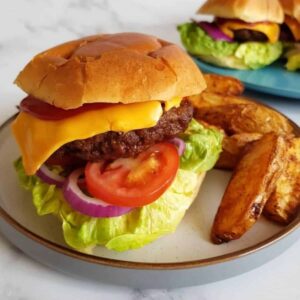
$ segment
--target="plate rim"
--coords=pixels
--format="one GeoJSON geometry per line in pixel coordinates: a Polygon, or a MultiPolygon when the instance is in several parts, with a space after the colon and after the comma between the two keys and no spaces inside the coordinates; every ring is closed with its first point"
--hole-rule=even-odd
{"type": "MultiPolygon", "coordinates": [[[[210,266],[235,260],[257,252],[267,247],[271,246],[296,230],[300,228],[300,213],[296,219],[277,233],[270,237],[260,242],[248,247],[229,253],[208,258],[179,262],[158,263],[146,262],[138,262],[121,260],[109,258],[83,253],[51,241],[31,231],[21,224],[7,213],[0,204],[0,217],[2,217],[6,223],[10,225],[21,234],[33,241],[49,249],[78,260],[98,265],[128,269],[143,270],[176,270],[189,269],[210,266]]],[[[14,120],[18,113],[16,113],[5,121],[0,125],[0,133],[14,120]]],[[[296,136],[300,136],[300,128],[297,124],[287,117],[285,116],[293,126],[296,136]]],[[[265,104],[255,100],[258,103],[274,110],[278,112],[278,111],[265,104]]],[[[281,112],[280,114],[284,116],[281,112]]]]}

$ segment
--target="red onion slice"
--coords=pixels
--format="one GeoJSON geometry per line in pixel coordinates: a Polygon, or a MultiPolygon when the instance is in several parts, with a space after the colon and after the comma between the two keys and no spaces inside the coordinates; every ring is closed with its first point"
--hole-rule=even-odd
{"type": "Polygon", "coordinates": [[[233,39],[228,36],[221,31],[215,24],[203,21],[199,22],[197,22],[197,25],[202,28],[205,32],[215,40],[225,41],[229,42],[233,42],[233,39]]]}
{"type": "Polygon", "coordinates": [[[42,165],[38,171],[37,170],[36,175],[46,183],[51,185],[53,184],[60,188],[62,188],[66,179],[66,178],[55,173],[49,169],[46,165],[42,165]]]}
{"type": "Polygon", "coordinates": [[[180,156],[184,153],[186,147],[185,143],[182,139],[175,137],[167,141],[170,143],[176,146],[178,153],[179,157],[180,156]]]}
{"type": "Polygon", "coordinates": [[[127,213],[133,209],[132,207],[128,207],[114,206],[107,203],[99,199],[93,198],[88,196],[82,192],[78,185],[78,178],[84,173],[84,169],[77,169],[70,174],[65,183],[63,187],[63,194],[66,200],[70,205],[73,209],[83,214],[93,217],[115,217],[120,216],[127,213]]]}

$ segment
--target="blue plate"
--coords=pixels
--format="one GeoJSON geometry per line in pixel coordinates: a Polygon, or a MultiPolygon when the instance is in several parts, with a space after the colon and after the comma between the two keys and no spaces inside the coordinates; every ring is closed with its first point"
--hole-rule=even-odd
{"type": "Polygon", "coordinates": [[[279,62],[277,62],[267,67],[257,70],[253,70],[249,71],[228,69],[214,66],[203,62],[196,58],[195,57],[195,61],[202,71],[210,73],[215,73],[223,75],[231,76],[235,77],[239,79],[244,83],[247,88],[261,92],[272,94],[285,97],[295,98],[300,101],[300,72],[289,72],[285,70],[283,64],[279,62]]]}

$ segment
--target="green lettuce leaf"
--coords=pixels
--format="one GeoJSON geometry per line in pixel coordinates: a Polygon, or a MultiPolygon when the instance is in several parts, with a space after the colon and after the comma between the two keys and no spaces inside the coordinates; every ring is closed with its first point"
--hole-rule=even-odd
{"type": "Polygon", "coordinates": [[[239,43],[234,43],[223,41],[217,41],[213,39],[203,30],[195,23],[185,23],[177,27],[181,37],[181,41],[189,53],[196,55],[201,55],[224,56],[228,56],[233,55],[238,47],[239,43]]]}
{"type": "Polygon", "coordinates": [[[211,169],[215,164],[219,157],[219,155],[222,149],[222,142],[223,136],[220,131],[216,129],[206,128],[195,120],[194,119],[190,122],[189,126],[185,132],[181,137],[185,141],[186,147],[185,151],[181,157],[180,162],[180,167],[185,170],[196,172],[202,172],[211,169]]]}
{"type": "Polygon", "coordinates": [[[281,56],[283,48],[281,42],[272,43],[252,42],[247,42],[245,43],[241,43],[235,52],[235,57],[240,59],[251,69],[257,69],[265,66],[270,64],[276,60],[281,56]]]}
{"type": "Polygon", "coordinates": [[[56,188],[55,185],[51,185],[47,184],[42,181],[36,176],[30,176],[26,175],[22,162],[20,157],[15,163],[15,168],[18,174],[19,181],[21,186],[25,189],[31,191],[33,199],[34,206],[36,207],[37,214],[41,216],[45,215],[50,214],[58,215],[60,208],[62,202],[63,204],[64,199],[59,189],[56,188]]]}
{"type": "Polygon", "coordinates": [[[213,39],[195,23],[186,23],[179,26],[178,27],[183,45],[184,45],[188,52],[199,57],[208,62],[221,66],[240,69],[257,69],[270,64],[279,58],[282,53],[283,47],[281,42],[272,43],[254,42],[246,42],[242,43],[221,41],[217,41],[213,39]]]}
{"type": "Polygon", "coordinates": [[[70,246],[80,251],[89,251],[96,245],[103,245],[109,249],[117,251],[123,251],[139,248],[151,242],[164,235],[174,232],[182,219],[186,211],[192,203],[197,192],[201,173],[213,167],[221,148],[221,135],[211,129],[207,129],[193,120],[183,137],[187,145],[186,150],[181,160],[181,166],[177,173],[176,177],[169,189],[156,201],[143,207],[135,209],[126,215],[110,218],[95,218],[87,216],[73,210],[65,200],[60,189],[55,186],[44,183],[36,176],[27,176],[24,171],[21,159],[18,159],[15,163],[15,167],[22,187],[31,191],[34,205],[39,215],[53,214],[60,218],[62,222],[62,229],[65,241],[70,246]]]}
{"type": "Polygon", "coordinates": [[[73,248],[86,252],[96,245],[103,245],[109,249],[120,251],[139,248],[151,242],[164,235],[174,232],[190,205],[192,204],[198,183],[198,174],[194,172],[179,169],[176,177],[170,188],[157,200],[149,205],[135,209],[131,212],[123,216],[110,218],[95,218],[87,216],[73,210],[65,200],[60,189],[42,182],[37,176],[24,176],[24,170],[20,159],[15,165],[20,179],[21,185],[32,192],[33,202],[39,215],[53,214],[59,217],[62,221],[62,227],[64,238],[67,244],[73,248]]]}

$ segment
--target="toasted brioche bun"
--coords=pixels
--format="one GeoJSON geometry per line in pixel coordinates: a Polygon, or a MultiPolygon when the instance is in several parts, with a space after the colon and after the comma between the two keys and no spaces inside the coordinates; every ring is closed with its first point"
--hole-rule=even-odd
{"type": "Polygon", "coordinates": [[[295,18],[299,23],[300,21],[300,0],[280,0],[282,6],[285,14],[295,18]]]}
{"type": "Polygon", "coordinates": [[[242,20],[246,22],[259,22],[266,21],[278,23],[282,23],[284,18],[284,14],[281,6],[278,0],[209,0],[201,7],[200,7],[197,13],[204,14],[213,15],[217,17],[229,18],[234,19],[238,19],[242,20]]]}
{"type": "Polygon", "coordinates": [[[25,67],[16,78],[15,83],[27,93],[43,101],[64,109],[70,109],[79,107],[86,103],[129,103],[156,100],[166,101],[175,97],[182,97],[199,93],[207,87],[201,72],[188,55],[176,45],[145,34],[133,33],[112,34],[96,35],[65,43],[45,51],[35,56],[25,67]]]}

